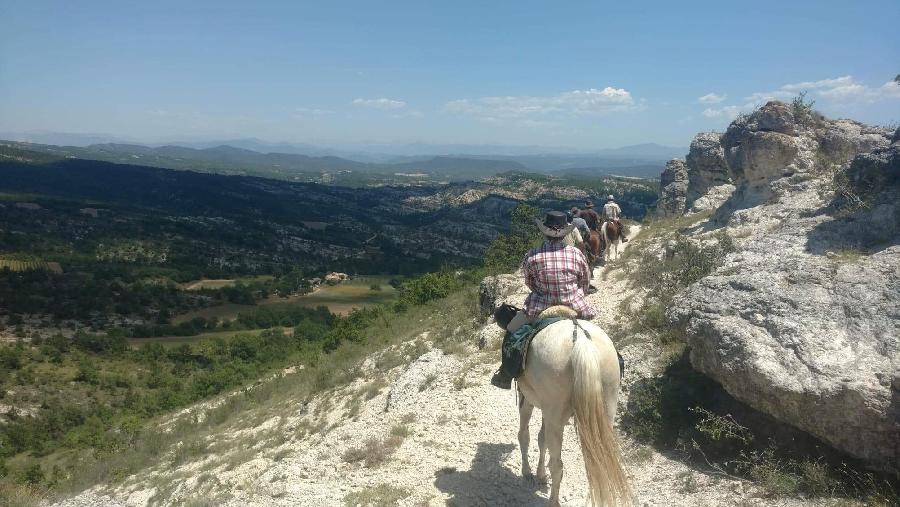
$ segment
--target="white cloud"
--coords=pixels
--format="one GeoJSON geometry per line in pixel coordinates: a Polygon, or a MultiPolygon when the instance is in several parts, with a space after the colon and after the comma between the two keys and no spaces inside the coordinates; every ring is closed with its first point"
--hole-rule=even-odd
{"type": "Polygon", "coordinates": [[[633,98],[626,89],[607,87],[603,89],[572,90],[551,96],[495,96],[472,99],[461,99],[448,102],[445,106],[445,110],[452,113],[475,116],[485,120],[508,119],[557,114],[592,114],[633,109],[637,107],[633,98]]]}
{"type": "Polygon", "coordinates": [[[294,111],[297,115],[304,116],[320,116],[334,113],[334,111],[325,109],[315,108],[297,107],[294,111]]]}
{"type": "Polygon", "coordinates": [[[727,97],[727,95],[719,95],[713,92],[711,92],[702,96],[697,99],[699,103],[706,104],[715,104],[723,102],[727,97]]]}
{"type": "Polygon", "coordinates": [[[753,93],[745,99],[750,103],[756,104],[771,100],[788,100],[803,92],[807,92],[810,98],[819,98],[826,102],[840,104],[855,102],[876,102],[887,99],[900,98],[900,83],[889,81],[879,87],[872,88],[848,75],[835,78],[787,84],[774,91],[753,93]]]}
{"type": "Polygon", "coordinates": [[[743,108],[740,106],[733,106],[726,106],[719,108],[707,108],[701,113],[708,118],[723,118],[729,120],[733,119],[740,113],[743,108]]]}
{"type": "Polygon", "coordinates": [[[407,102],[386,98],[368,99],[358,98],[351,101],[354,106],[365,107],[383,110],[395,110],[404,108],[407,102]]]}

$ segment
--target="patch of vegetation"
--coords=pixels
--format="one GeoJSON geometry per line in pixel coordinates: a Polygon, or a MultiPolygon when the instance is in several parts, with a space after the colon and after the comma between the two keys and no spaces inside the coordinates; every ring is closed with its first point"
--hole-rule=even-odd
{"type": "Polygon", "coordinates": [[[529,249],[539,245],[543,239],[533,220],[539,218],[539,212],[537,208],[526,204],[520,204],[512,211],[510,221],[510,232],[501,235],[490,244],[484,256],[484,267],[488,274],[494,274],[514,272],[520,266],[525,255],[529,249]]]}
{"type": "MultiPolygon", "coordinates": [[[[257,334],[239,334],[230,339],[219,338],[167,348],[152,343],[138,349],[127,349],[122,333],[99,334],[79,333],[73,340],[52,338],[35,347],[22,343],[0,346],[0,392],[16,392],[8,401],[18,408],[0,428],[0,462],[5,462],[10,471],[0,483],[33,482],[62,491],[120,479],[169,453],[169,460],[184,461],[212,452],[199,436],[205,428],[219,427],[238,413],[279,391],[279,395],[293,398],[323,391],[359,376],[358,361],[377,351],[421,333],[422,327],[444,328],[470,319],[474,313],[474,273],[441,272],[401,287],[402,298],[396,304],[356,311],[344,318],[310,308],[291,334],[279,328],[257,334]],[[292,389],[283,388],[284,378],[257,386],[243,394],[232,396],[199,420],[184,421],[185,428],[199,426],[201,430],[160,432],[148,423],[156,416],[221,393],[298,363],[305,367],[289,378],[295,379],[292,389]],[[39,478],[32,466],[53,462],[63,469],[58,481],[47,467],[39,478]]],[[[307,428],[299,428],[297,434],[322,431],[322,421],[310,422],[307,428]]]]}
{"type": "MultiPolygon", "coordinates": [[[[712,474],[741,477],[753,480],[772,495],[787,496],[805,495],[809,497],[838,496],[861,499],[872,505],[895,505],[899,499],[896,479],[862,471],[859,463],[830,449],[814,438],[776,422],[768,416],[742,405],[725,392],[718,384],[691,368],[686,353],[681,358],[671,364],[661,377],[640,380],[632,386],[627,409],[622,418],[623,428],[639,442],[665,449],[676,449],[712,474]]],[[[696,483],[685,478],[681,486],[686,489],[695,489],[696,483]]]]}
{"type": "Polygon", "coordinates": [[[387,462],[396,450],[400,447],[405,437],[396,435],[392,431],[391,434],[383,438],[370,438],[361,446],[348,448],[341,457],[346,463],[354,463],[361,462],[368,468],[375,468],[387,462]]]}
{"type": "Polygon", "coordinates": [[[386,483],[383,483],[376,486],[366,488],[357,492],[351,492],[345,496],[344,500],[346,507],[391,507],[397,505],[399,501],[408,497],[410,493],[407,489],[399,488],[386,483]]]}
{"type": "Polygon", "coordinates": [[[815,101],[806,99],[807,91],[801,91],[797,96],[792,99],[791,106],[795,121],[801,124],[809,126],[815,126],[820,124],[825,120],[824,116],[813,108],[815,101]]]}
{"type": "Polygon", "coordinates": [[[645,249],[639,253],[639,262],[635,266],[625,268],[631,270],[636,284],[645,290],[644,303],[642,307],[631,315],[632,333],[647,333],[653,335],[662,343],[667,344],[678,340],[677,332],[669,322],[665,314],[672,304],[676,294],[684,288],[708,275],[723,263],[725,256],[737,250],[730,237],[723,230],[714,235],[713,240],[702,243],[691,241],[685,236],[678,234],[667,244],[665,253],[661,258],[645,249]]]}

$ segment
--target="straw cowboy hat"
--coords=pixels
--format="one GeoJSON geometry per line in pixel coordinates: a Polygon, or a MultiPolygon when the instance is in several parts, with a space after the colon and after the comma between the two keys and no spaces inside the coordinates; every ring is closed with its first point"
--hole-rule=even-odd
{"type": "Polygon", "coordinates": [[[554,238],[560,238],[564,237],[568,234],[575,228],[575,224],[568,224],[565,213],[557,211],[550,211],[546,213],[543,223],[536,219],[534,220],[541,232],[546,236],[554,238]]]}

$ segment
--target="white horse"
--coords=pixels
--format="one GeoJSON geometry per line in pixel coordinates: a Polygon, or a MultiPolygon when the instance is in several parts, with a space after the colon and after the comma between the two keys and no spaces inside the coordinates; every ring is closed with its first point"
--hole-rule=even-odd
{"type": "Polygon", "coordinates": [[[622,229],[622,225],[619,223],[609,221],[605,221],[601,226],[601,234],[605,248],[604,249],[604,262],[615,260],[618,256],[618,250],[621,243],[622,229]],[[615,224],[610,228],[610,224],[615,224]]]}
{"type": "Polygon", "coordinates": [[[538,437],[539,453],[536,479],[543,484],[547,480],[544,462],[545,451],[549,448],[549,464],[551,479],[550,507],[559,507],[559,493],[563,469],[561,454],[564,427],[573,415],[582,450],[589,485],[588,498],[595,505],[632,504],[632,497],[622,465],[618,441],[613,428],[620,380],[619,363],[614,345],[604,331],[590,322],[582,321],[565,320],[550,325],[533,338],[527,353],[526,366],[518,381],[518,387],[523,396],[520,406],[520,427],[518,435],[522,456],[522,475],[534,481],[528,460],[529,422],[534,406],[541,409],[543,421],[538,437]]]}

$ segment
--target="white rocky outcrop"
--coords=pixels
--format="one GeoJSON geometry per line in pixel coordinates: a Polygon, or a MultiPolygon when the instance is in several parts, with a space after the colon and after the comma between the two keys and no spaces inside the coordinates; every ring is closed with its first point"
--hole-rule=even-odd
{"type": "Polygon", "coordinates": [[[687,202],[693,205],[696,200],[706,195],[711,188],[729,187],[733,190],[725,159],[724,149],[721,144],[721,135],[713,132],[705,132],[697,135],[691,143],[689,152],[686,158],[688,177],[687,202]]]}
{"type": "Polygon", "coordinates": [[[682,214],[686,208],[688,185],[688,171],[684,161],[677,159],[673,159],[666,163],[665,169],[661,176],[660,191],[660,196],[656,206],[657,215],[662,216],[670,216],[682,214]]]}
{"type": "Polygon", "coordinates": [[[726,165],[738,190],[718,211],[718,223],[740,240],[742,250],[727,257],[725,265],[679,294],[669,312],[670,320],[684,331],[690,345],[692,366],[714,379],[739,400],[815,436],[877,469],[897,470],[900,451],[900,209],[900,144],[890,145],[889,132],[847,120],[832,121],[812,116],[797,119],[793,107],[773,101],[753,114],[733,122],[722,139],[726,165]],[[857,196],[864,204],[856,210],[841,204],[845,195],[857,196]],[[836,183],[828,169],[837,164],[847,183],[836,183]]]}

